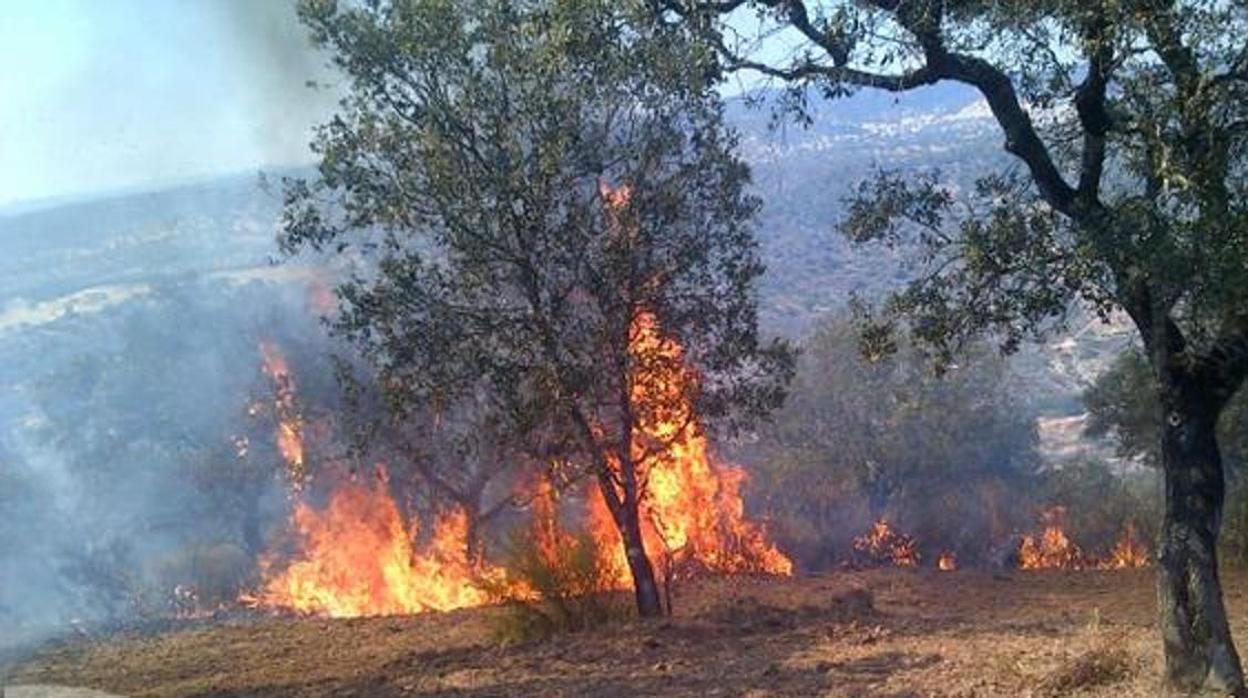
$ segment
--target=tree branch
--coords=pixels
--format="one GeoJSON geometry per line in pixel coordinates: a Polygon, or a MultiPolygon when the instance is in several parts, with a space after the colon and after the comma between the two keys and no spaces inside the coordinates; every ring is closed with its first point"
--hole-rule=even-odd
{"type": "Polygon", "coordinates": [[[1076,90],[1074,103],[1084,134],[1084,143],[1081,161],[1080,177],[1077,189],[1078,196],[1088,204],[1097,201],[1106,153],[1106,137],[1112,125],[1112,120],[1106,107],[1106,93],[1110,67],[1114,58],[1112,45],[1107,36],[1108,24],[1101,15],[1085,31],[1085,42],[1089,45],[1088,70],[1084,80],[1076,90]]]}

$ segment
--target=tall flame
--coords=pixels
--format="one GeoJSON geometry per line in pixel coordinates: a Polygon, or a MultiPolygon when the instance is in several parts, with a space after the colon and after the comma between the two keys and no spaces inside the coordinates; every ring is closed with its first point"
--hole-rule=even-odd
{"type": "MultiPolygon", "coordinates": [[[[630,349],[640,367],[633,379],[632,400],[641,418],[632,456],[642,469],[639,475],[645,485],[639,505],[646,551],[665,567],[690,565],[717,572],[760,572],[781,575],[792,574],[793,562],[768,540],[762,527],[746,518],[740,488],[747,478],[744,470],[713,461],[687,393],[688,382],[696,378],[682,363],[682,349],[676,341],[661,334],[655,316],[643,312],[634,321],[630,349]],[[646,409],[656,404],[665,406],[662,410],[646,409]]],[[[600,491],[592,497],[590,528],[604,550],[611,552],[622,586],[629,580],[624,550],[600,491]]]]}
{"type": "MultiPolygon", "coordinates": [[[[740,489],[747,476],[741,469],[713,461],[689,396],[698,378],[684,363],[682,346],[673,338],[662,335],[656,316],[645,311],[634,318],[630,331],[630,351],[635,367],[632,377],[631,399],[638,422],[631,449],[642,487],[639,505],[645,547],[653,562],[659,561],[666,575],[674,574],[675,568],[689,565],[719,572],[761,572],[782,575],[792,574],[793,562],[768,540],[762,527],[746,518],[740,489]]],[[[607,551],[621,587],[630,583],[625,552],[602,493],[597,488],[591,496],[589,528],[600,550],[607,551]]],[[[614,187],[602,181],[598,190],[607,210],[609,228],[616,236],[630,235],[637,228],[625,216],[634,196],[630,186],[614,187]]]]}
{"type": "Polygon", "coordinates": [[[286,466],[289,483],[296,489],[301,489],[307,477],[302,436],[302,420],[297,407],[295,382],[284,354],[278,346],[271,342],[260,342],[259,349],[262,359],[262,370],[274,384],[274,413],[277,423],[275,434],[276,444],[286,466]]]}

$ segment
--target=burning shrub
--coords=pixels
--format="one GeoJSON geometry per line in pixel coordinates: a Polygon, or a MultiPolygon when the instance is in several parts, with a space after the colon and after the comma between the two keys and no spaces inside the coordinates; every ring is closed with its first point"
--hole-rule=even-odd
{"type": "Polygon", "coordinates": [[[879,519],[869,532],[854,539],[853,548],[873,564],[890,565],[901,567],[917,567],[920,558],[914,538],[895,530],[886,519],[879,519]]]}
{"type": "Polygon", "coordinates": [[[558,633],[584,630],[608,622],[627,618],[630,614],[627,599],[618,591],[617,570],[609,563],[611,557],[602,553],[598,542],[588,533],[571,534],[552,527],[543,532],[528,530],[513,537],[506,582],[494,585],[493,591],[509,600],[494,627],[496,639],[505,644],[535,641],[558,633]]]}
{"type": "Polygon", "coordinates": [[[417,613],[432,610],[444,611],[494,602],[495,598],[477,580],[502,577],[501,571],[468,558],[468,522],[463,510],[446,511],[436,518],[424,544],[418,546],[419,520],[406,519],[390,491],[386,470],[379,467],[373,477],[343,481],[334,488],[324,509],[297,502],[292,515],[292,531],[298,551],[293,560],[285,560],[279,555],[267,554],[261,558],[262,585],[253,603],[336,617],[349,617],[417,613]]]}
{"type": "Polygon", "coordinates": [[[1111,557],[1128,526],[1134,526],[1133,537],[1141,544],[1156,538],[1152,522],[1160,521],[1159,488],[1155,472],[1149,470],[1116,473],[1103,463],[1069,464],[1047,474],[1039,494],[1039,501],[1052,503],[1046,508],[1063,507],[1059,522],[1066,536],[1082,545],[1087,552],[1099,557],[1111,557]]]}

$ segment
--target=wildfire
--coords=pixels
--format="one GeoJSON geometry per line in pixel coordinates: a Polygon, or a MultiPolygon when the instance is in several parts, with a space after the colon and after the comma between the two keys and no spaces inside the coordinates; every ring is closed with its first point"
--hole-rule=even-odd
{"type": "MultiPolygon", "coordinates": [[[[633,446],[633,457],[644,466],[641,475],[645,485],[640,505],[646,549],[653,561],[670,571],[693,568],[719,572],[757,572],[781,575],[792,575],[793,562],[767,539],[764,528],[746,518],[741,488],[746,479],[745,471],[713,460],[687,394],[688,382],[697,379],[682,361],[683,350],[677,342],[661,334],[654,316],[642,313],[634,322],[630,349],[639,367],[632,383],[634,405],[663,405],[661,410],[638,409],[641,425],[633,446]],[[655,444],[663,446],[655,453],[655,444]]],[[[629,582],[624,550],[600,492],[592,497],[590,529],[604,551],[609,551],[622,587],[629,582]]]]}
{"type": "Polygon", "coordinates": [[[1100,567],[1109,569],[1139,568],[1148,566],[1152,558],[1147,547],[1139,538],[1134,522],[1127,522],[1108,558],[1102,561],[1100,567]]]}
{"type": "Polygon", "coordinates": [[[1139,540],[1134,523],[1130,522],[1125,526],[1114,547],[1106,558],[1100,559],[1087,555],[1066,534],[1063,523],[1065,508],[1056,505],[1041,513],[1046,526],[1040,535],[1024,535],[1018,551],[1019,568],[1024,570],[1047,569],[1114,569],[1144,567],[1150,563],[1150,555],[1146,546],[1139,540]]]}
{"type": "Polygon", "coordinates": [[[468,521],[463,511],[456,510],[437,518],[427,544],[420,550],[415,544],[419,530],[415,520],[406,525],[388,489],[383,469],[371,484],[352,480],[337,487],[323,511],[300,502],[293,513],[293,526],[301,548],[297,558],[274,575],[278,562],[271,556],[261,561],[267,579],[254,601],[259,604],[336,617],[406,614],[435,610],[443,611],[489,603],[493,598],[480,587],[481,579],[502,579],[501,570],[471,562],[467,556],[468,521]]]}
{"type": "Polygon", "coordinates": [[[1019,569],[1050,569],[1054,568],[1079,569],[1084,568],[1084,559],[1081,550],[1068,537],[1059,525],[1048,525],[1039,537],[1029,534],[1024,536],[1020,544],[1019,553],[1019,569]]]}
{"type": "Polygon", "coordinates": [[[945,550],[940,553],[937,562],[937,568],[942,571],[953,571],[958,569],[958,565],[956,556],[952,551],[945,550]]]}
{"type": "Polygon", "coordinates": [[[920,559],[915,540],[910,536],[895,531],[886,519],[879,519],[869,532],[854,539],[853,548],[869,557],[873,562],[880,564],[891,564],[898,567],[916,567],[920,559]]]}
{"type": "Polygon", "coordinates": [[[306,483],[307,476],[302,435],[302,419],[297,408],[295,383],[284,353],[272,342],[260,342],[259,349],[262,359],[262,370],[274,384],[274,412],[277,422],[275,434],[276,444],[286,466],[289,481],[294,489],[301,489],[306,483]]]}
{"type": "MultiPolygon", "coordinates": [[[[503,589],[506,571],[467,557],[468,521],[462,510],[438,518],[424,547],[417,547],[417,522],[406,524],[382,474],[375,482],[347,481],[335,487],[324,510],[299,501],[294,509],[290,525],[298,544],[294,557],[271,554],[262,559],[263,584],[252,603],[332,616],[387,615],[460,608],[494,602],[499,597],[482,589],[503,589]]],[[[793,562],[770,542],[759,524],[746,519],[741,491],[746,476],[743,470],[712,461],[689,395],[697,377],[684,363],[683,349],[674,339],[663,336],[653,315],[642,314],[634,321],[629,347],[635,366],[631,395],[639,422],[632,455],[642,465],[640,510],[646,550],[668,575],[679,569],[792,574],[793,562]]],[[[272,344],[261,344],[265,372],[277,386],[278,444],[294,484],[304,480],[303,423],[295,408],[294,384],[281,352],[272,344]]],[[[599,491],[590,496],[587,530],[617,586],[624,588],[631,585],[623,544],[599,491]]],[[[548,480],[535,484],[533,534],[543,557],[554,560],[579,542],[558,526],[557,498],[548,480]]],[[[627,206],[630,191],[603,187],[603,198],[612,209],[627,206]]],[[[524,588],[506,588],[510,597],[533,594],[524,588]]]]}

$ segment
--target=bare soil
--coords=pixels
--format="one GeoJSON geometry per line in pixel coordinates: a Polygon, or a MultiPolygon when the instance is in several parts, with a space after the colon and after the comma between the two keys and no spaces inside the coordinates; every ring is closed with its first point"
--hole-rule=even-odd
{"type": "MultiPolygon", "coordinates": [[[[500,646],[491,640],[500,609],[488,608],[406,617],[337,620],[274,617],[242,619],[151,634],[122,634],[52,646],[10,670],[7,684],[60,684],[138,696],[450,695],[461,696],[1054,696],[1158,696],[1161,661],[1152,571],[1022,572],[871,570],[786,579],[739,577],[707,580],[679,590],[671,620],[617,624],[522,645],[500,646]]],[[[1245,571],[1228,571],[1223,577],[1237,637],[1248,648],[1248,600],[1244,596],[1245,571]]]]}

